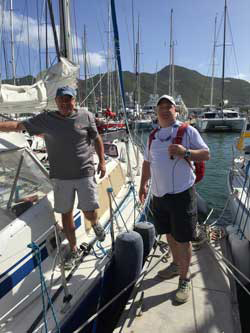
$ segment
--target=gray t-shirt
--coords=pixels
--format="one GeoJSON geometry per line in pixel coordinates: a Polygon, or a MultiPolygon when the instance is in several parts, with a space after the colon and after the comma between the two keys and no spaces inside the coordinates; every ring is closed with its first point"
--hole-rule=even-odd
{"type": "Polygon", "coordinates": [[[50,178],[65,179],[75,179],[94,175],[93,147],[90,141],[96,139],[98,133],[93,115],[89,112],[84,110],[76,110],[68,117],[63,117],[56,111],[45,112],[21,122],[22,123],[30,135],[43,134],[45,139],[50,167],[50,178]]]}

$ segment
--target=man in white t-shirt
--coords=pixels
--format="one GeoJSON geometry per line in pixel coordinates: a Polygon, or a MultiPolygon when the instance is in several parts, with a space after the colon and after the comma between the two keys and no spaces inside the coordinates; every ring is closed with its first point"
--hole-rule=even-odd
{"type": "Polygon", "coordinates": [[[148,142],[145,150],[139,194],[140,201],[144,202],[147,192],[148,181],[151,177],[151,188],[153,196],[153,210],[155,226],[158,234],[166,234],[167,238],[173,257],[173,262],[166,268],[158,272],[159,277],[167,279],[180,275],[180,280],[178,289],[176,293],[175,300],[180,303],[184,303],[188,300],[190,292],[190,283],[189,268],[191,260],[192,248],[191,241],[195,239],[195,235],[197,220],[197,203],[195,189],[194,185],[195,181],[195,175],[193,170],[190,166],[190,162],[206,160],[210,159],[209,149],[197,130],[191,126],[187,127],[183,136],[181,145],[172,143],[177,133],[180,122],[176,120],[176,105],[172,96],[164,95],[159,98],[156,106],[159,128],[150,144],[148,142]]]}

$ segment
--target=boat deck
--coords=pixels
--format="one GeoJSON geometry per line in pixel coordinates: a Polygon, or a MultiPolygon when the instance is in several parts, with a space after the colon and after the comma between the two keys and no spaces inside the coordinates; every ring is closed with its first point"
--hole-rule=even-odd
{"type": "MultiPolygon", "coordinates": [[[[178,333],[241,333],[237,299],[235,291],[235,284],[229,276],[222,262],[217,260],[212,249],[208,244],[204,244],[201,249],[197,251],[193,251],[191,266],[191,294],[190,299],[187,303],[179,305],[174,302],[174,298],[175,292],[178,286],[178,277],[168,280],[164,280],[157,276],[157,271],[167,266],[171,260],[170,258],[167,263],[160,262],[144,279],[133,304],[128,305],[118,328],[114,331],[117,333],[139,333],[137,332],[150,333],[155,332],[159,333],[163,332],[178,333]],[[142,291],[144,291],[144,297],[142,298],[142,291]]],[[[230,252],[224,239],[210,244],[218,251],[228,255],[230,252]]],[[[149,270],[158,261],[162,253],[157,249],[151,263],[149,270]]]]}

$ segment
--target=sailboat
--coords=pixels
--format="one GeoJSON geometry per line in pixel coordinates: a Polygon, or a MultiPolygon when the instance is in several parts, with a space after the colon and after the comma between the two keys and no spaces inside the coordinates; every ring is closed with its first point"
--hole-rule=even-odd
{"type": "Polygon", "coordinates": [[[226,37],[226,31],[227,21],[226,23],[227,15],[227,1],[225,0],[224,11],[224,18],[223,51],[222,68],[221,91],[221,102],[220,108],[213,107],[213,92],[214,70],[214,64],[216,41],[216,19],[215,22],[214,45],[213,50],[213,58],[212,75],[211,90],[210,105],[206,106],[205,111],[196,120],[195,126],[200,132],[215,131],[220,132],[225,131],[238,132],[242,131],[246,122],[246,118],[240,117],[240,112],[236,109],[225,109],[226,103],[224,99],[225,70],[225,59],[226,37]]]}
{"type": "MultiPolygon", "coordinates": [[[[154,242],[153,226],[149,222],[140,223],[147,215],[148,198],[142,207],[137,201],[137,193],[139,186],[142,157],[140,151],[133,143],[130,135],[124,135],[122,140],[108,138],[104,145],[106,158],[107,172],[105,178],[97,180],[100,201],[99,218],[108,235],[102,244],[97,241],[93,232],[88,229],[88,223],[84,218],[80,210],[74,208],[74,218],[77,239],[82,251],[81,261],[70,271],[64,271],[63,260],[70,248],[62,230],[60,217],[53,210],[53,193],[47,170],[40,162],[29,147],[23,133],[0,133],[0,273],[0,330],[13,333],[30,332],[111,332],[113,327],[142,268],[145,252],[143,234],[147,228],[151,234],[150,238],[149,251],[154,242]],[[122,295],[116,300],[117,294],[122,291],[122,295]],[[140,233],[140,225],[144,231],[140,233]],[[112,315],[106,315],[109,310],[112,315]]],[[[55,95],[56,87],[48,85],[48,80],[30,87],[20,88],[24,98],[13,98],[10,105],[8,101],[5,109],[3,100],[0,108],[6,112],[19,105],[24,107],[24,100],[33,91],[31,104],[35,105],[40,111],[52,101],[55,95]],[[40,91],[44,91],[43,98],[38,98],[40,91]]],[[[116,50],[120,76],[122,72],[119,49],[119,39],[117,27],[114,0],[110,1],[114,29],[116,50]]],[[[74,69],[78,67],[66,59],[61,58],[57,67],[62,68],[67,65],[74,69]]],[[[69,84],[75,83],[69,71],[70,77],[58,77],[60,86],[64,80],[69,84]]],[[[120,84],[124,110],[125,106],[123,83],[121,77],[120,84]]],[[[61,10],[67,8],[66,1],[61,0],[61,10]]],[[[69,17],[68,13],[63,12],[62,20],[69,17]]],[[[12,87],[15,94],[18,88],[12,87]]]]}
{"type": "Polygon", "coordinates": [[[250,199],[249,194],[250,182],[249,175],[250,161],[249,157],[250,151],[250,147],[247,143],[247,141],[250,137],[250,133],[246,125],[245,126],[241,133],[240,137],[235,140],[232,146],[233,155],[232,160],[232,165],[228,171],[227,182],[228,191],[229,195],[228,202],[232,218],[232,222],[227,229],[229,236],[229,242],[231,246],[234,259],[236,265],[239,270],[242,271],[249,280],[240,278],[245,285],[249,284],[250,276],[250,265],[248,260],[250,252],[250,199]]]}
{"type": "Polygon", "coordinates": [[[152,121],[151,117],[144,112],[143,111],[141,107],[141,94],[140,73],[140,30],[139,17],[138,19],[138,24],[137,41],[135,47],[135,66],[136,82],[136,86],[134,100],[134,119],[131,120],[131,128],[136,131],[144,130],[148,130],[152,129],[152,121]]]}

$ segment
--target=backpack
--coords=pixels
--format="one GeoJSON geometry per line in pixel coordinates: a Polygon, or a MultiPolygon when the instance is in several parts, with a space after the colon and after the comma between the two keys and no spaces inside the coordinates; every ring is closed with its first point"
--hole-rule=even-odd
{"type": "MultiPolygon", "coordinates": [[[[203,178],[205,174],[205,161],[194,161],[194,170],[196,177],[195,183],[196,183],[200,182],[203,178]]],[[[182,139],[187,127],[188,127],[188,124],[184,123],[178,127],[178,128],[176,136],[172,141],[173,144],[180,144],[182,143],[182,139]]],[[[150,151],[151,146],[152,142],[155,138],[155,135],[159,128],[155,128],[149,135],[148,146],[148,150],[150,151]]],[[[186,159],[187,162],[190,166],[192,169],[192,165],[190,161],[186,159]]]]}

